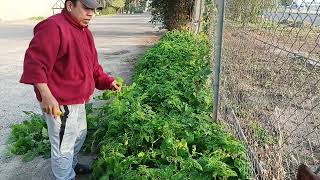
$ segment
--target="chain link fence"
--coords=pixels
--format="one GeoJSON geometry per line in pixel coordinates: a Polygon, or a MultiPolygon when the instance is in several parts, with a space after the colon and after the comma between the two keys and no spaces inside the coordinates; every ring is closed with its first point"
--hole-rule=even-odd
{"type": "Polygon", "coordinates": [[[319,171],[320,161],[320,26],[320,0],[298,0],[294,1],[286,0],[226,0],[225,5],[226,10],[223,40],[223,51],[221,63],[220,98],[218,113],[218,119],[233,133],[247,145],[249,157],[252,163],[253,175],[256,179],[295,179],[298,166],[303,163],[310,167],[314,172],[319,171]]]}

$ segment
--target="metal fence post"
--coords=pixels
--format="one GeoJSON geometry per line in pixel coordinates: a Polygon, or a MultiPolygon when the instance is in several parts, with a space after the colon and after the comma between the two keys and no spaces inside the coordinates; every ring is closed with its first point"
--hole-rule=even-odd
{"type": "Polygon", "coordinates": [[[219,99],[219,95],[220,75],[221,64],[222,48],[223,33],[224,23],[224,14],[225,4],[225,0],[219,0],[218,3],[218,16],[216,28],[215,45],[214,43],[215,51],[215,67],[214,86],[214,95],[213,114],[213,121],[216,122],[217,122],[217,118],[219,99]]]}

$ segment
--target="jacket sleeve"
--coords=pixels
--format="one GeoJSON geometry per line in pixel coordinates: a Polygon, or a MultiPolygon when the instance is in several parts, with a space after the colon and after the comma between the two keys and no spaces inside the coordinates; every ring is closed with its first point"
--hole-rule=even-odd
{"type": "Polygon", "coordinates": [[[37,25],[34,29],[34,36],[30,43],[25,55],[23,69],[23,73],[20,82],[27,84],[44,83],[48,83],[48,77],[52,71],[57,58],[58,53],[60,45],[60,33],[59,29],[57,25],[54,21],[50,20],[45,20],[37,25]]]}
{"type": "Polygon", "coordinates": [[[94,58],[94,73],[95,87],[100,90],[112,89],[112,83],[115,79],[104,72],[102,67],[101,66],[98,61],[98,57],[97,52],[95,49],[94,58]]]}

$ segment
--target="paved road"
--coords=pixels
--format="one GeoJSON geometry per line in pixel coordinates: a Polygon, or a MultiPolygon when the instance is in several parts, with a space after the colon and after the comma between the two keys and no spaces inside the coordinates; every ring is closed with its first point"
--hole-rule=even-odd
{"type": "Polygon", "coordinates": [[[308,22],[306,23],[311,24],[314,26],[320,26],[320,13],[315,14],[311,13],[290,12],[289,12],[280,12],[276,13],[269,13],[264,16],[269,20],[276,21],[274,22],[279,22],[283,20],[288,20],[298,22],[308,22]]]}
{"type": "MultiPolygon", "coordinates": [[[[21,179],[25,180],[30,179],[51,179],[49,161],[40,158],[30,163],[22,163],[19,157],[8,158],[4,156],[5,150],[5,142],[10,132],[10,124],[22,122],[25,117],[22,111],[30,111],[39,112],[38,104],[34,95],[32,87],[18,83],[19,79],[21,75],[24,53],[32,36],[32,29],[37,22],[28,20],[6,23],[0,23],[0,100],[0,180],[4,180],[21,179]]],[[[148,46],[156,42],[160,34],[152,25],[147,23],[150,18],[148,14],[138,15],[106,17],[96,17],[93,21],[90,27],[94,35],[99,55],[100,62],[103,66],[106,72],[110,72],[113,75],[122,76],[128,82],[130,82],[131,71],[134,63],[138,56],[142,54],[148,46]]]]}
{"type": "Polygon", "coordinates": [[[308,8],[304,7],[300,8],[281,7],[277,7],[276,13],[271,11],[265,13],[265,18],[269,20],[271,20],[277,22],[284,20],[298,21],[302,22],[306,22],[310,24],[313,24],[313,26],[320,26],[320,9],[319,5],[313,5],[308,8]]]}

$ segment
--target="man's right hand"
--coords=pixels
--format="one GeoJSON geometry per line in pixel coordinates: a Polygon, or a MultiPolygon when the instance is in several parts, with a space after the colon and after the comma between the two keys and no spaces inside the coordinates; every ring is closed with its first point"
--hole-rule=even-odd
{"type": "Polygon", "coordinates": [[[48,114],[51,115],[53,115],[55,118],[61,114],[60,110],[59,109],[59,105],[57,101],[53,95],[52,95],[50,90],[47,85],[48,84],[42,83],[38,83],[40,84],[35,84],[36,87],[39,91],[40,92],[42,101],[41,101],[40,105],[43,111],[48,114]]]}
{"type": "Polygon", "coordinates": [[[60,110],[59,109],[59,105],[57,101],[52,95],[47,95],[49,96],[42,96],[42,102],[40,104],[43,111],[50,115],[54,115],[55,117],[59,115],[60,110]]]}

